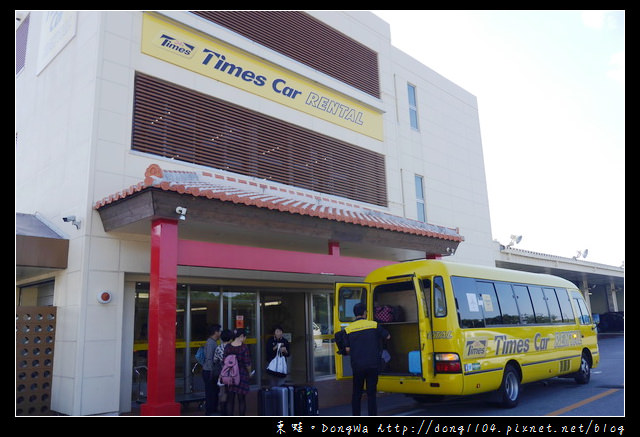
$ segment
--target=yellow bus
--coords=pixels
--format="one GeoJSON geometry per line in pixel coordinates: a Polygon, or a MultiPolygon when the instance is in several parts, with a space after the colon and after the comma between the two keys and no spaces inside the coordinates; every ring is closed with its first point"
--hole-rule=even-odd
{"type": "MultiPolygon", "coordinates": [[[[334,332],[338,332],[354,320],[353,306],[360,301],[367,304],[367,319],[377,321],[389,331],[391,338],[383,345],[378,391],[409,394],[419,400],[448,395],[469,395],[495,391],[497,401],[506,408],[517,406],[522,384],[554,377],[571,377],[581,384],[589,383],[591,371],[599,362],[597,331],[582,295],[573,283],[555,276],[434,260],[419,260],[395,264],[375,270],[366,277],[364,283],[337,283],[334,313],[334,332]]],[[[336,379],[350,378],[351,373],[349,358],[336,348],[336,379]]]]}

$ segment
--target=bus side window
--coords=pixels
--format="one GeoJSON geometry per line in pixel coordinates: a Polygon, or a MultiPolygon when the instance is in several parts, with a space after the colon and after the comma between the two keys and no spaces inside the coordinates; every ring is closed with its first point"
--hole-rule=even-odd
{"type": "Polygon", "coordinates": [[[577,292],[573,292],[572,294],[580,315],[580,323],[583,325],[587,325],[592,324],[591,316],[587,308],[583,297],[577,292]]]}
{"type": "Polygon", "coordinates": [[[485,326],[483,314],[478,301],[478,297],[476,289],[475,280],[471,278],[452,276],[451,280],[458,309],[458,318],[460,328],[481,328],[485,326]]]}
{"type": "Polygon", "coordinates": [[[543,294],[542,288],[537,286],[532,286],[528,286],[529,292],[534,309],[535,313],[535,319],[537,324],[543,324],[550,323],[550,319],[549,312],[546,301],[543,294]]]}
{"type": "Polygon", "coordinates": [[[562,288],[556,288],[555,290],[560,306],[562,314],[563,322],[568,323],[575,323],[575,316],[568,293],[566,289],[562,288]]]}
{"type": "Polygon", "coordinates": [[[518,309],[514,292],[510,284],[501,282],[495,282],[495,285],[499,303],[502,314],[503,323],[506,325],[516,325],[520,324],[520,319],[518,309]]]}
{"type": "Polygon", "coordinates": [[[555,290],[552,288],[543,288],[544,296],[548,306],[551,318],[551,323],[562,323],[563,319],[560,308],[558,300],[556,296],[555,290]]]}
{"type": "Polygon", "coordinates": [[[502,325],[503,323],[502,317],[497,299],[493,282],[476,281],[476,285],[478,293],[478,303],[482,310],[486,325],[502,325]]]}
{"type": "Polygon", "coordinates": [[[527,288],[526,286],[518,285],[513,285],[514,293],[520,315],[520,319],[522,324],[531,324],[535,323],[535,318],[532,305],[527,288]]]}
{"type": "Polygon", "coordinates": [[[434,278],[433,283],[434,287],[433,288],[434,312],[435,317],[445,317],[447,314],[447,310],[445,292],[443,278],[439,276],[434,278]]]}

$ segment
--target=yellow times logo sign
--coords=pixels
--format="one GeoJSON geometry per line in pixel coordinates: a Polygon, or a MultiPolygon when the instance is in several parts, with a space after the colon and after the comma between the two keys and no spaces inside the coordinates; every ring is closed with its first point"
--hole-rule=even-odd
{"type": "Polygon", "coordinates": [[[143,17],[142,53],[146,54],[268,99],[381,141],[383,140],[383,122],[381,112],[373,107],[263,59],[252,55],[222,41],[188,29],[155,14],[145,13],[143,17]]]}
{"type": "Polygon", "coordinates": [[[160,33],[154,40],[155,44],[171,53],[188,59],[192,58],[195,52],[196,47],[194,45],[165,33],[160,33]]]}

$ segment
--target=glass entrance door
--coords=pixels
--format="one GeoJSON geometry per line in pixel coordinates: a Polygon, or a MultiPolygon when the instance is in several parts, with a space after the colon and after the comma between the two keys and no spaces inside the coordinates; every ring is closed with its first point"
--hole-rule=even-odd
{"type": "MultiPolygon", "coordinates": [[[[178,394],[204,391],[200,366],[196,365],[195,354],[198,348],[206,342],[208,326],[219,323],[224,329],[244,328],[247,333],[247,340],[252,360],[252,368],[257,371],[250,381],[252,385],[269,384],[269,379],[264,370],[267,365],[264,348],[276,325],[281,326],[285,336],[291,344],[288,362],[289,372],[287,382],[300,384],[335,375],[335,360],[333,352],[333,293],[317,290],[269,289],[235,286],[222,286],[199,284],[178,284],[176,308],[176,337],[175,390],[178,394]]],[[[133,388],[132,400],[144,402],[146,395],[146,382],[148,339],[147,334],[149,282],[139,282],[136,286],[135,313],[134,319],[133,388]]]]}
{"type": "Polygon", "coordinates": [[[250,289],[239,287],[226,287],[222,289],[223,303],[221,323],[223,329],[228,329],[232,330],[240,328],[245,329],[247,338],[244,343],[248,345],[251,356],[252,368],[257,372],[250,378],[250,384],[256,384],[259,379],[259,370],[256,366],[259,361],[258,341],[259,333],[257,302],[257,292],[250,289]]]}
{"type": "MultiPolygon", "coordinates": [[[[195,354],[199,346],[206,342],[208,326],[216,323],[221,324],[220,297],[221,293],[219,287],[207,285],[198,285],[178,284],[176,300],[176,346],[175,369],[175,394],[204,391],[200,367],[195,365],[195,354]]],[[[146,394],[148,336],[147,331],[149,300],[149,282],[138,282],[136,286],[135,313],[134,318],[134,340],[132,401],[144,401],[146,394]]]]}
{"type": "Polygon", "coordinates": [[[311,316],[313,340],[313,370],[314,379],[335,374],[335,362],[333,350],[333,324],[332,320],[333,308],[333,294],[329,293],[317,294],[311,294],[311,316]]]}
{"type": "Polygon", "coordinates": [[[191,284],[183,287],[179,286],[177,313],[177,321],[181,320],[181,313],[184,314],[183,327],[178,326],[176,343],[176,393],[204,392],[204,385],[201,366],[196,365],[195,355],[199,347],[205,344],[207,339],[207,333],[209,326],[216,324],[222,325],[221,302],[221,292],[217,286],[195,284],[191,284]],[[182,387],[178,386],[181,374],[184,380],[182,387]],[[184,309],[181,309],[181,298],[184,294],[184,309]],[[182,341],[178,334],[182,330],[182,341]],[[179,292],[181,288],[185,289],[184,293],[179,292]]]}
{"type": "MultiPolygon", "coordinates": [[[[290,355],[287,361],[289,374],[286,379],[286,383],[304,383],[307,379],[307,348],[306,335],[307,337],[305,302],[305,294],[300,292],[272,291],[261,292],[262,326],[263,330],[262,343],[263,347],[272,335],[275,326],[280,326],[283,330],[283,335],[290,343],[290,355]]],[[[270,381],[266,372],[262,372],[262,383],[269,385],[270,381]]],[[[263,360],[261,370],[267,367],[265,351],[262,351],[263,360]]]]}

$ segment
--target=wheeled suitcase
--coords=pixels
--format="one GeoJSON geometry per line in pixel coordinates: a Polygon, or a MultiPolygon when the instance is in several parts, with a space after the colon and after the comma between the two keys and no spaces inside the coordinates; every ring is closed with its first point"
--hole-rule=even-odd
{"type": "Polygon", "coordinates": [[[295,399],[295,390],[294,386],[290,385],[283,384],[282,386],[273,388],[283,388],[285,392],[285,396],[288,398],[287,403],[287,410],[282,413],[283,416],[293,416],[295,413],[294,409],[295,399]]]}
{"type": "Polygon", "coordinates": [[[420,351],[410,351],[408,354],[409,369],[409,373],[416,375],[422,375],[421,362],[420,351]]]}
{"type": "Polygon", "coordinates": [[[271,387],[271,391],[273,394],[273,400],[275,407],[275,416],[287,416],[292,415],[292,408],[290,408],[290,392],[289,387],[277,386],[271,387]]]}
{"type": "Polygon", "coordinates": [[[262,387],[258,392],[258,415],[263,416],[276,416],[276,405],[274,392],[269,388],[262,387]]]}
{"type": "Polygon", "coordinates": [[[318,400],[318,391],[316,387],[305,385],[300,386],[296,386],[294,392],[295,397],[294,406],[294,412],[296,416],[315,416],[319,415],[318,400]]]}
{"type": "Polygon", "coordinates": [[[258,415],[263,416],[290,416],[294,414],[293,406],[294,404],[294,400],[293,387],[262,387],[258,393],[258,415]]]}

